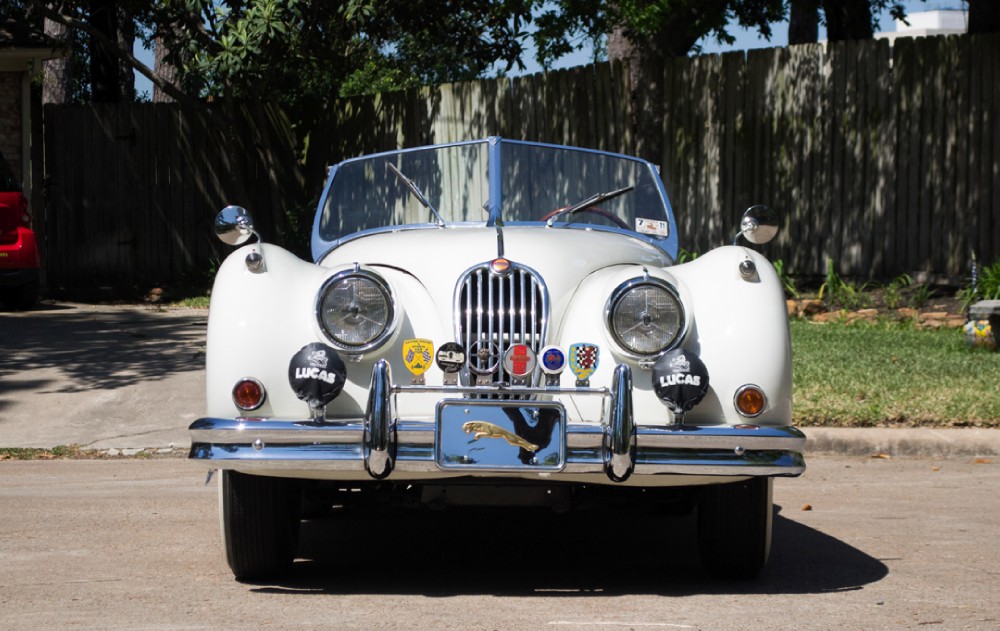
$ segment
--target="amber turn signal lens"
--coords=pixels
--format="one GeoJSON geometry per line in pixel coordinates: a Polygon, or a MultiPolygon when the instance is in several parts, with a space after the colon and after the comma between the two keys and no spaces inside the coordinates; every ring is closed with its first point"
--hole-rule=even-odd
{"type": "Polygon", "coordinates": [[[261,406],[266,398],[266,394],[263,385],[255,379],[250,378],[246,378],[237,382],[233,389],[232,394],[233,400],[236,406],[245,411],[255,410],[261,406]]]}
{"type": "Polygon", "coordinates": [[[766,398],[762,390],[758,387],[754,385],[745,385],[738,390],[734,399],[736,407],[740,414],[746,417],[755,417],[761,414],[764,410],[766,406],[766,398]]]}

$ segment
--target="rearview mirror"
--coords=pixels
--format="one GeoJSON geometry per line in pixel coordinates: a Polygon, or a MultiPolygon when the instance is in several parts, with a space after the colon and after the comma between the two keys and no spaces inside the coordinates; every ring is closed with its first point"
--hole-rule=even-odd
{"type": "Polygon", "coordinates": [[[753,205],[745,211],[742,218],[739,231],[734,239],[734,245],[741,235],[749,242],[755,244],[763,244],[772,240],[777,234],[779,230],[779,220],[778,213],[766,206],[760,205],[753,205]]]}
{"type": "Polygon", "coordinates": [[[222,209],[216,217],[214,227],[216,236],[224,243],[233,246],[241,245],[249,240],[255,234],[252,216],[244,207],[231,205],[222,209]]]}

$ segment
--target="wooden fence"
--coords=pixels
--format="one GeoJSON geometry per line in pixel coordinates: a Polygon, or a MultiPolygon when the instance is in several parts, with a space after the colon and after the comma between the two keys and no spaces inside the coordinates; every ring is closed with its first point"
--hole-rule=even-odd
{"type": "Polygon", "coordinates": [[[52,293],[88,293],[98,288],[113,295],[158,285],[189,283],[209,274],[228,251],[211,235],[215,213],[226,204],[235,203],[257,208],[256,217],[272,235],[280,226],[282,213],[269,211],[301,204],[302,182],[290,142],[273,142],[270,137],[287,135],[288,125],[272,107],[241,108],[234,116],[222,117],[218,111],[190,112],[169,104],[140,104],[136,105],[50,106],[45,107],[45,212],[37,227],[44,236],[43,256],[47,285],[52,293]],[[225,127],[227,120],[236,120],[236,130],[225,127]],[[264,145],[278,148],[264,152],[264,145]]]}
{"type": "MultiPolygon", "coordinates": [[[[754,203],[766,203],[784,213],[786,229],[766,251],[794,275],[821,276],[831,259],[840,275],[889,279],[903,273],[961,282],[973,250],[984,263],[1000,258],[1000,35],[906,39],[834,43],[675,59],[663,67],[664,100],[649,114],[662,120],[661,163],[686,250],[699,253],[730,240],[742,209],[754,203]]],[[[208,235],[213,213],[224,204],[242,199],[280,235],[283,216],[318,194],[326,164],[367,152],[496,135],[628,152],[635,150],[627,72],[606,63],[540,75],[437,86],[335,102],[326,121],[312,132],[304,167],[296,166],[281,116],[271,107],[244,108],[241,118],[243,146],[227,146],[213,119],[171,106],[145,104],[115,108],[64,106],[46,108],[47,236],[49,285],[176,283],[186,274],[208,269],[219,254],[208,235]],[[230,173],[251,172],[252,190],[236,191],[230,173]],[[283,146],[272,152],[258,150],[265,144],[283,146]]]]}

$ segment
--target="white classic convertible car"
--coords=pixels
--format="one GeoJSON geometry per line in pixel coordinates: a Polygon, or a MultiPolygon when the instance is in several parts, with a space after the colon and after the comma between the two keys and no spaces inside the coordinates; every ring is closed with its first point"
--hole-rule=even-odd
{"type": "Polygon", "coordinates": [[[212,294],[207,343],[207,416],[191,424],[191,458],[221,472],[220,501],[227,562],[238,580],[272,579],[292,567],[303,508],[352,506],[370,501],[392,506],[540,506],[567,511],[586,501],[679,501],[696,511],[699,548],[705,567],[718,577],[754,577],[767,561],[771,538],[773,477],[802,474],[805,436],[791,425],[791,353],[782,286],[767,258],[738,242],[765,243],[778,231],[776,217],[763,206],[746,211],[732,244],[678,265],[677,225],[656,167],[643,160],[613,153],[493,138],[389,152],[344,161],[331,169],[315,216],[310,263],[260,239],[246,210],[229,206],[216,219],[216,234],[236,249],[220,267],[212,294]]]}

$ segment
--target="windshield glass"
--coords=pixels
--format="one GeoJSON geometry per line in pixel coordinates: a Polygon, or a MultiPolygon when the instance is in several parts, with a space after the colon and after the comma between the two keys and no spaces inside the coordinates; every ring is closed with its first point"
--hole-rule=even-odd
{"type": "Polygon", "coordinates": [[[502,215],[505,222],[522,221],[545,221],[556,215],[556,225],[567,223],[582,223],[621,227],[636,231],[636,220],[640,218],[666,220],[665,206],[659,188],[647,163],[616,155],[581,150],[532,145],[510,144],[502,147],[502,186],[503,194],[502,215]],[[563,209],[567,210],[599,194],[614,193],[620,193],[571,213],[558,213],[563,209]]]}
{"type": "Polygon", "coordinates": [[[669,212],[664,192],[653,167],[647,162],[619,155],[580,149],[503,140],[496,142],[484,141],[392,152],[346,161],[335,167],[321,204],[316,236],[321,243],[330,243],[360,231],[395,226],[438,223],[434,212],[422,203],[421,195],[447,224],[462,222],[488,222],[491,208],[504,223],[552,221],[553,226],[598,225],[637,232],[657,241],[669,237],[669,212]]]}
{"type": "Polygon", "coordinates": [[[328,242],[358,231],[383,227],[437,222],[435,216],[387,165],[391,164],[414,183],[446,222],[485,222],[489,216],[483,206],[488,197],[487,156],[488,148],[486,143],[471,144],[384,154],[342,163],[336,170],[332,184],[328,189],[321,216],[320,236],[328,242]]]}

